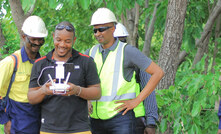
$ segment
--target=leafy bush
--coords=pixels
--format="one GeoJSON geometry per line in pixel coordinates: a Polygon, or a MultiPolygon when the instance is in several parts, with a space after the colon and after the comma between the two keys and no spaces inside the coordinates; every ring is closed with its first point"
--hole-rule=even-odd
{"type": "Polygon", "coordinates": [[[17,31],[16,27],[12,19],[12,17],[10,18],[6,19],[5,18],[2,22],[1,28],[3,32],[3,34],[6,40],[6,44],[1,47],[0,48],[0,52],[2,55],[2,59],[11,54],[15,51],[19,49],[20,48],[20,44],[19,35],[17,31]]]}
{"type": "Polygon", "coordinates": [[[175,84],[168,89],[158,90],[157,93],[157,99],[159,110],[159,116],[161,117],[159,130],[164,133],[167,129],[174,132],[171,132],[177,134],[184,133],[194,134],[193,133],[199,134],[216,133],[218,128],[218,122],[217,111],[213,108],[215,108],[215,101],[218,101],[218,98],[221,92],[219,89],[221,88],[219,78],[221,76],[220,69],[221,65],[219,63],[215,68],[215,74],[209,72],[205,75],[203,70],[204,66],[204,57],[196,66],[194,69],[190,69],[190,65],[186,62],[182,69],[182,71],[178,71],[177,74],[175,84]]]}

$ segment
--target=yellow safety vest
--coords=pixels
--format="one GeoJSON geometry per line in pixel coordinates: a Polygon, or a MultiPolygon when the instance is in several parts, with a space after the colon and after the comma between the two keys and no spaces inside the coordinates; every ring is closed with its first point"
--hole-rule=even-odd
{"type": "MultiPolygon", "coordinates": [[[[14,101],[26,103],[29,102],[27,97],[28,89],[29,91],[29,86],[31,71],[33,64],[32,65],[29,61],[23,62],[22,63],[21,50],[19,50],[14,53],[14,54],[18,55],[18,68],[16,73],[15,80],[12,85],[11,88],[9,95],[9,98],[13,99],[14,101]]],[[[10,80],[13,73],[14,67],[14,61],[11,56],[8,56],[0,62],[1,73],[0,78],[0,96],[4,97],[6,95],[10,80]]]]}
{"type": "MultiPolygon", "coordinates": [[[[124,79],[123,72],[123,70],[124,46],[125,48],[126,44],[119,41],[117,46],[114,51],[110,51],[104,63],[103,62],[102,57],[102,53],[99,52],[99,45],[96,45],[92,47],[89,53],[90,56],[93,57],[95,62],[97,66],[97,70],[101,81],[101,91],[102,95],[100,99],[96,101],[91,101],[91,102],[93,106],[93,113],[89,115],[93,118],[98,119],[103,119],[103,120],[112,118],[113,117],[119,112],[115,110],[114,109],[120,105],[122,104],[120,103],[116,104],[115,102],[121,100],[126,100],[136,98],[136,97],[140,92],[139,84],[136,83],[135,75],[135,71],[130,83],[124,79]]],[[[137,117],[144,116],[145,112],[143,103],[142,101],[134,110],[136,118],[137,117]]]]}

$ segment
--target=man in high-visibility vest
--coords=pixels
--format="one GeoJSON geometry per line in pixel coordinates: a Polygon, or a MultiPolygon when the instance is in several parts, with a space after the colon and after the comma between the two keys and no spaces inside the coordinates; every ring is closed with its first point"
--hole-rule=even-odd
{"type": "Polygon", "coordinates": [[[150,59],[140,52],[137,48],[122,42],[113,36],[117,22],[116,18],[112,11],[106,8],[99,8],[93,15],[91,21],[91,26],[93,26],[94,35],[97,40],[99,44],[95,46],[85,53],[93,57],[95,62],[97,66],[98,74],[100,78],[101,82],[101,90],[102,95],[100,99],[96,101],[92,101],[93,108],[93,112],[94,113],[90,114],[91,120],[92,133],[97,134],[135,134],[135,115],[144,115],[144,106],[142,109],[142,103],[145,98],[153,91],[163,76],[164,74],[163,70],[155,63],[150,59]],[[139,86],[136,82],[135,75],[135,70],[137,68],[147,72],[147,73],[151,74],[151,78],[141,93],[139,86]]]}
{"type": "MultiPolygon", "coordinates": [[[[158,109],[156,99],[155,91],[154,91],[144,100],[145,114],[145,118],[144,116],[138,117],[136,117],[136,134],[155,134],[156,130],[156,121],[158,121],[158,109]]],[[[129,34],[126,28],[122,23],[118,23],[116,26],[116,28],[114,33],[114,37],[116,37],[122,42],[127,42],[127,38],[129,35],[129,34]]],[[[140,89],[143,90],[143,89],[149,80],[150,79],[150,75],[144,71],[140,70],[137,70],[136,72],[138,81],[140,85],[140,89]]]]}

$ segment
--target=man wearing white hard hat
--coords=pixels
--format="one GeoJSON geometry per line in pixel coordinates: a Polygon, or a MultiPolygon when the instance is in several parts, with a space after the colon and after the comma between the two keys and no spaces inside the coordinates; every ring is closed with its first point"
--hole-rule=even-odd
{"type": "Polygon", "coordinates": [[[48,34],[45,24],[41,18],[37,16],[29,16],[24,22],[22,28],[22,33],[23,31],[22,37],[24,45],[21,49],[14,52],[13,56],[9,56],[4,59],[0,62],[0,69],[1,67],[0,74],[0,96],[4,97],[8,94],[6,106],[6,113],[1,113],[4,111],[1,111],[0,117],[2,119],[1,122],[4,126],[4,130],[6,134],[39,134],[40,122],[40,113],[38,105],[31,105],[28,100],[27,95],[29,88],[29,84],[32,67],[35,60],[40,57],[39,51],[40,47],[44,44],[45,40],[44,39],[48,34]],[[17,69],[16,73],[13,73],[14,68],[18,68],[17,69]],[[14,81],[10,78],[15,74],[14,81]],[[10,84],[10,80],[12,81],[10,84]]]}
{"type": "Polygon", "coordinates": [[[99,75],[101,82],[101,90],[102,95],[100,99],[96,101],[92,101],[93,111],[91,115],[90,113],[91,121],[92,133],[95,134],[135,134],[135,116],[144,116],[145,114],[144,107],[142,102],[155,88],[161,79],[163,77],[164,73],[160,67],[143,54],[135,47],[126,43],[123,43],[113,36],[117,22],[116,18],[112,11],[107,8],[100,8],[96,10],[91,19],[91,24],[93,27],[94,35],[99,43],[85,53],[93,57],[96,64],[99,75]],[[147,72],[147,73],[151,74],[151,78],[141,93],[140,92],[139,84],[136,83],[135,74],[135,69],[140,69],[147,72]]]}
{"type": "Polygon", "coordinates": [[[123,24],[119,23],[117,23],[116,28],[114,33],[114,37],[118,38],[121,42],[125,42],[126,43],[127,42],[127,38],[129,35],[129,34],[126,28],[123,24]]]}
{"type": "MultiPolygon", "coordinates": [[[[158,109],[156,99],[155,91],[154,91],[144,100],[145,114],[145,119],[142,115],[141,117],[136,117],[136,134],[155,134],[156,128],[156,121],[158,121],[158,109]]],[[[129,35],[129,34],[126,28],[123,24],[119,23],[116,26],[116,28],[114,33],[114,37],[118,38],[121,42],[127,42],[127,38],[129,35]]],[[[151,76],[151,75],[141,70],[137,70],[136,73],[138,81],[140,85],[140,89],[143,90],[143,89],[149,80],[151,76]]]]}

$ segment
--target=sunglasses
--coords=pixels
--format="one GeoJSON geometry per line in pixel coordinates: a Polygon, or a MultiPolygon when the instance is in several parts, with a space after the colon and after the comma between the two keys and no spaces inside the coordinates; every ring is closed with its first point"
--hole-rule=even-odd
{"type": "Polygon", "coordinates": [[[63,30],[64,28],[68,31],[71,32],[75,31],[74,28],[73,28],[69,26],[61,25],[57,25],[55,29],[58,30],[63,30]]]}
{"type": "Polygon", "coordinates": [[[27,35],[27,39],[29,43],[31,46],[32,47],[36,47],[37,46],[41,47],[44,43],[45,42],[44,38],[39,38],[31,39],[31,41],[27,35]],[[37,40],[39,43],[39,45],[38,45],[32,42],[35,42],[37,40]]]}
{"type": "Polygon", "coordinates": [[[93,28],[94,33],[97,33],[97,31],[102,32],[103,32],[112,27],[113,26],[109,27],[102,27],[94,29],[93,28]]]}

